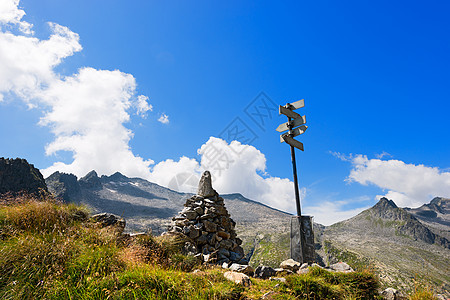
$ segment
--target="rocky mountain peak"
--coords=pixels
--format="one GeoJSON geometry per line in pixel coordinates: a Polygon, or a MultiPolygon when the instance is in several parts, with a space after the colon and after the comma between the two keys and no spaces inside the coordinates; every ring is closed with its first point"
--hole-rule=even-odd
{"type": "Polygon", "coordinates": [[[80,186],[77,180],[77,177],[73,174],[62,173],[58,171],[56,171],[48,177],[45,180],[49,190],[55,197],[60,198],[66,201],[70,200],[75,196],[79,195],[81,191],[80,186]]]}
{"type": "Polygon", "coordinates": [[[385,197],[382,197],[379,201],[374,207],[374,208],[387,209],[394,208],[398,208],[398,207],[393,200],[390,200],[385,197]]]}
{"type": "Polygon", "coordinates": [[[84,187],[87,188],[96,188],[101,187],[101,183],[100,179],[97,174],[95,170],[93,170],[79,180],[79,184],[84,187]]]}
{"type": "Polygon", "coordinates": [[[43,177],[39,170],[32,164],[28,164],[27,160],[18,158],[14,159],[0,157],[0,194],[8,193],[18,194],[16,193],[23,192],[39,195],[42,193],[48,193],[47,186],[43,177]]]}
{"type": "Polygon", "coordinates": [[[107,179],[113,181],[127,181],[130,179],[119,172],[116,172],[110,176],[102,176],[102,179],[107,179]]]}
{"type": "Polygon", "coordinates": [[[436,197],[435,198],[431,200],[430,204],[427,205],[429,208],[433,210],[442,214],[450,214],[450,198],[436,197]]]}

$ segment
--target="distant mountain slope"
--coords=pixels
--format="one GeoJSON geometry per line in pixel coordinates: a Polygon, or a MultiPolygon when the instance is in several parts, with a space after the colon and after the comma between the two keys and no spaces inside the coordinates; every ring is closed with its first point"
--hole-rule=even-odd
{"type": "Polygon", "coordinates": [[[340,260],[345,260],[356,265],[373,265],[381,275],[381,280],[387,285],[411,288],[415,277],[422,278],[441,291],[450,289],[450,274],[449,270],[450,260],[450,243],[446,238],[438,235],[433,232],[405,209],[398,208],[393,201],[382,198],[375,206],[362,212],[354,217],[325,228],[320,237],[323,247],[320,251],[325,260],[330,263],[340,260]]]}
{"type": "MultiPolygon", "coordinates": [[[[182,210],[185,202],[193,194],[180,193],[139,178],[129,178],[119,173],[108,176],[99,177],[95,171],[91,171],[85,176],[74,183],[74,175],[56,172],[46,179],[50,191],[57,196],[65,200],[87,205],[94,212],[110,212],[124,217],[127,222],[126,231],[145,231],[151,228],[154,234],[159,234],[166,231],[172,217],[182,210]]],[[[236,223],[236,232],[243,241],[243,248],[251,257],[251,262],[255,264],[263,263],[267,265],[277,266],[279,262],[289,257],[289,227],[291,215],[246,198],[240,194],[231,194],[229,195],[221,195],[230,214],[236,223]]]]}
{"type": "Polygon", "coordinates": [[[417,218],[422,223],[429,227],[435,233],[444,237],[448,240],[450,240],[450,198],[435,197],[429,204],[425,204],[418,208],[410,209],[412,208],[404,208],[406,210],[417,218]]]}

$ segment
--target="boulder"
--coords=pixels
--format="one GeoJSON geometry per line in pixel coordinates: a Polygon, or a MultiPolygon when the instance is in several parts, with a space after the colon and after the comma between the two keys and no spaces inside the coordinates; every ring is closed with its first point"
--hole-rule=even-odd
{"type": "Polygon", "coordinates": [[[400,300],[407,299],[407,297],[400,292],[395,289],[391,288],[387,288],[381,292],[381,297],[382,295],[383,299],[390,300],[400,300]]]}
{"type": "Polygon", "coordinates": [[[255,270],[254,269],[254,268],[248,265],[243,265],[235,263],[233,263],[229,268],[231,271],[240,272],[250,276],[253,276],[255,270]]]}
{"type": "Polygon", "coordinates": [[[91,217],[92,220],[98,223],[103,227],[112,226],[116,226],[119,230],[121,233],[125,229],[126,223],[125,219],[124,219],[119,216],[109,213],[100,213],[92,216],[91,217]]]}
{"type": "Polygon", "coordinates": [[[274,276],[276,275],[276,271],[272,268],[267,266],[259,266],[255,269],[254,273],[254,277],[256,278],[265,279],[271,278],[269,277],[274,276]]]}
{"type": "Polygon", "coordinates": [[[301,267],[301,263],[298,262],[292,259],[287,259],[280,264],[280,268],[290,270],[294,272],[295,272],[301,267]]]}
{"type": "Polygon", "coordinates": [[[203,173],[199,183],[197,194],[198,195],[206,198],[215,196],[218,193],[212,188],[211,175],[209,171],[207,171],[203,172],[203,173]]]}
{"type": "Polygon", "coordinates": [[[237,284],[244,286],[250,286],[251,284],[250,278],[246,274],[232,271],[228,271],[224,273],[224,277],[229,280],[234,282],[237,284]]]}
{"type": "Polygon", "coordinates": [[[347,263],[343,262],[341,262],[334,264],[330,265],[330,269],[333,271],[338,272],[342,272],[346,273],[350,272],[354,272],[354,271],[347,263]]]}

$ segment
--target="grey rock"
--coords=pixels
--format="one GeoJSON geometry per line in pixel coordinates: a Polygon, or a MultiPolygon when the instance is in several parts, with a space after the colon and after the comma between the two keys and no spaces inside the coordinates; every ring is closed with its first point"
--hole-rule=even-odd
{"type": "Polygon", "coordinates": [[[270,277],[269,280],[273,281],[277,281],[285,283],[286,282],[286,278],[280,277],[270,277]]]}
{"type": "Polygon", "coordinates": [[[244,286],[250,286],[251,284],[250,277],[245,274],[237,272],[229,271],[228,271],[224,273],[224,277],[229,280],[234,282],[237,284],[244,286]]]}
{"type": "Polygon", "coordinates": [[[204,211],[202,207],[200,206],[198,206],[194,208],[194,211],[199,215],[203,215],[204,213],[204,211]]]}
{"type": "Polygon", "coordinates": [[[224,239],[228,239],[232,236],[227,232],[223,231],[219,231],[218,230],[217,235],[220,237],[224,239]]]}
{"type": "Polygon", "coordinates": [[[407,297],[400,292],[395,289],[391,288],[387,288],[381,292],[381,295],[384,299],[389,300],[400,300],[407,299],[407,297]]]}
{"type": "Polygon", "coordinates": [[[336,272],[343,272],[347,273],[350,272],[354,272],[354,271],[347,263],[343,262],[341,262],[334,264],[330,265],[330,269],[336,272]]]}
{"type": "Polygon", "coordinates": [[[250,276],[253,276],[255,270],[254,269],[254,268],[248,265],[243,265],[235,263],[234,263],[229,266],[229,269],[236,272],[240,272],[250,276]]]}
{"type": "Polygon", "coordinates": [[[291,271],[295,272],[300,268],[301,264],[298,262],[292,259],[287,259],[280,264],[280,268],[285,269],[291,270],[291,271]]]}
{"type": "Polygon", "coordinates": [[[113,214],[107,213],[99,213],[101,214],[96,214],[92,216],[91,217],[92,220],[98,223],[103,227],[112,226],[116,226],[119,230],[122,233],[126,225],[126,221],[122,218],[119,216],[113,214]]]}
{"type": "Polygon", "coordinates": [[[294,274],[294,272],[292,270],[280,268],[273,269],[277,272],[276,273],[277,277],[279,275],[287,275],[294,274]]]}
{"type": "Polygon", "coordinates": [[[267,279],[271,277],[276,275],[276,271],[272,268],[267,266],[259,266],[255,269],[254,273],[254,277],[256,278],[267,279]]]}
{"type": "Polygon", "coordinates": [[[199,183],[197,194],[198,195],[204,197],[211,197],[216,195],[218,193],[212,188],[211,175],[209,171],[208,171],[203,172],[203,173],[199,183]]]}
{"type": "Polygon", "coordinates": [[[235,261],[233,262],[238,262],[243,258],[243,254],[238,253],[236,252],[230,251],[230,260],[235,261]]]}
{"type": "Polygon", "coordinates": [[[191,220],[195,220],[197,218],[198,214],[194,211],[187,211],[183,213],[186,217],[187,219],[191,220]]]}
{"type": "Polygon", "coordinates": [[[206,220],[204,220],[203,223],[206,231],[209,232],[216,232],[217,230],[217,225],[214,223],[210,221],[206,220]]]}

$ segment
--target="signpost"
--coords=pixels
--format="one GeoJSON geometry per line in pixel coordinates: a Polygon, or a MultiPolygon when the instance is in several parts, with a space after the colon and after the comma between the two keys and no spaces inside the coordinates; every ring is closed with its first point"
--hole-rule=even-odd
{"type": "Polygon", "coordinates": [[[281,133],[280,138],[280,143],[285,142],[290,145],[292,162],[297,215],[298,216],[291,219],[291,257],[295,260],[301,262],[311,262],[315,260],[312,217],[301,215],[301,211],[296,164],[295,152],[295,148],[304,151],[303,143],[302,143],[293,138],[300,135],[307,131],[306,121],[306,116],[302,116],[296,112],[294,110],[304,107],[304,99],[292,103],[288,103],[284,106],[279,106],[279,114],[282,114],[288,117],[288,122],[280,124],[276,130],[281,133]]]}

